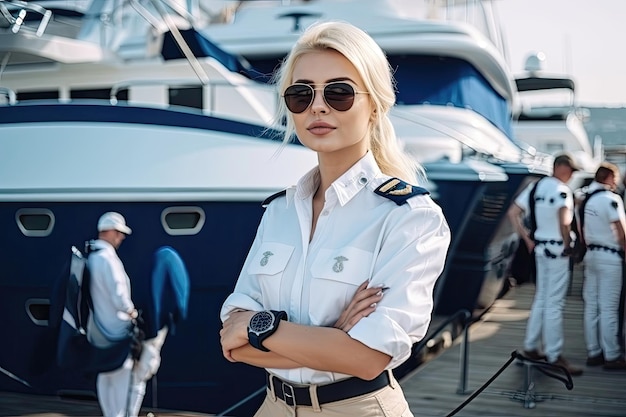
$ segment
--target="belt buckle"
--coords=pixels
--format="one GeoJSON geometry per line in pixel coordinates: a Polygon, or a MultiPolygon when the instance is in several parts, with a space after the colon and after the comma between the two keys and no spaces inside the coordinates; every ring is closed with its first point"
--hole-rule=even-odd
{"type": "Polygon", "coordinates": [[[290,385],[286,383],[283,381],[281,381],[281,387],[283,395],[284,402],[289,406],[294,408],[295,410],[296,405],[296,401],[295,397],[294,388],[290,385]],[[288,399],[289,397],[290,401],[288,399]]]}

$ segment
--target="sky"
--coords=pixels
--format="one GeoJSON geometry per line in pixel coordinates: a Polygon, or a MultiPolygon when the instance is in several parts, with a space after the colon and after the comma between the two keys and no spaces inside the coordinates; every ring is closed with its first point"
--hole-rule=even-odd
{"type": "Polygon", "coordinates": [[[626,40],[626,0],[497,0],[494,5],[501,20],[508,51],[508,62],[515,75],[523,73],[525,60],[530,53],[540,51],[545,54],[544,71],[551,74],[567,74],[573,77],[576,84],[576,100],[579,105],[599,107],[626,107],[626,48],[624,44],[626,40]]]}

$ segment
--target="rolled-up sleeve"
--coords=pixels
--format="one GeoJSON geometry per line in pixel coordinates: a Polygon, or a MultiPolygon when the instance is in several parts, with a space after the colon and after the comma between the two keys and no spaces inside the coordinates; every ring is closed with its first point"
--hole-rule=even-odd
{"type": "Polygon", "coordinates": [[[389,369],[396,367],[410,356],[412,345],[422,339],[426,334],[430,323],[433,306],[433,291],[435,283],[443,270],[450,242],[450,230],[440,209],[428,198],[421,198],[410,207],[402,206],[392,212],[385,227],[383,239],[374,266],[370,286],[383,286],[388,287],[374,312],[367,317],[360,320],[349,332],[350,336],[371,348],[390,355],[392,359],[388,365],[389,369]]]}

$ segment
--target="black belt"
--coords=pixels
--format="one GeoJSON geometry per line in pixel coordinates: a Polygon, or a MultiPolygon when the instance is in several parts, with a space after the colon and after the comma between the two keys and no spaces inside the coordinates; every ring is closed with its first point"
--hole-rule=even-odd
{"type": "Polygon", "coordinates": [[[586,246],[588,247],[588,249],[592,251],[597,250],[603,250],[608,252],[615,253],[619,255],[623,258],[624,258],[624,250],[612,248],[607,246],[594,244],[590,244],[586,246]]]}
{"type": "MultiPolygon", "coordinates": [[[[346,399],[370,393],[390,385],[389,371],[385,371],[373,380],[363,380],[357,377],[353,377],[336,382],[317,386],[316,390],[319,404],[329,403],[346,399]]],[[[294,386],[275,376],[266,373],[266,379],[268,386],[272,383],[275,396],[282,400],[289,406],[313,406],[310,395],[309,386],[294,386]]]]}
{"type": "Polygon", "coordinates": [[[560,240],[535,240],[535,244],[539,245],[540,244],[551,244],[562,245],[564,241],[560,240]]]}

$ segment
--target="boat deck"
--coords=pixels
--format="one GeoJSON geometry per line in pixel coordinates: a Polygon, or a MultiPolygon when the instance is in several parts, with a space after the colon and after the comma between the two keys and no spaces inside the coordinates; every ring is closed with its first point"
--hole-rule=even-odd
{"type": "MultiPolygon", "coordinates": [[[[414,415],[424,417],[446,416],[491,378],[511,357],[512,352],[521,347],[534,289],[533,284],[525,284],[511,290],[469,328],[470,342],[468,352],[468,371],[465,386],[460,381],[460,364],[462,337],[457,338],[453,345],[445,349],[403,378],[401,382],[414,415]]],[[[626,371],[605,371],[600,368],[584,367],[584,375],[573,378],[574,389],[568,391],[563,383],[548,377],[536,370],[532,370],[534,385],[534,397],[527,395],[525,386],[526,367],[514,361],[477,397],[455,415],[461,417],[505,416],[510,417],[626,416],[626,371]]],[[[93,401],[63,400],[57,398],[8,393],[0,393],[0,416],[60,417],[67,416],[100,416],[99,406],[93,401]]],[[[582,271],[578,266],[575,271],[564,314],[565,344],[563,355],[574,364],[583,365],[586,358],[582,326],[583,303],[581,295],[582,271]]],[[[141,416],[152,413],[157,417],[190,416],[208,416],[201,413],[169,411],[143,408],[141,416]]]]}

